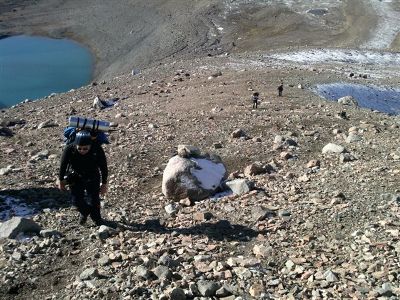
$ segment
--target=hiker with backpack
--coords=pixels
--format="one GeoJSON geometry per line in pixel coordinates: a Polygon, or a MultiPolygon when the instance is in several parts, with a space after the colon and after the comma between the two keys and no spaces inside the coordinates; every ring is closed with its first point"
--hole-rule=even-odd
{"type": "Polygon", "coordinates": [[[253,108],[257,109],[258,105],[259,97],[259,92],[254,92],[252,96],[252,100],[253,104],[252,108],[255,109],[253,108]]]}
{"type": "Polygon", "coordinates": [[[277,91],[278,89],[278,96],[280,96],[281,98],[283,91],[283,83],[282,83],[278,86],[277,91]]]}
{"type": "Polygon", "coordinates": [[[65,191],[67,185],[69,186],[73,203],[77,208],[80,214],[79,224],[85,224],[89,215],[97,226],[105,224],[101,217],[100,208],[100,199],[99,194],[105,194],[107,191],[107,185],[108,169],[106,156],[103,149],[100,144],[94,140],[90,132],[86,130],[81,130],[76,133],[74,141],[66,146],[62,154],[59,173],[58,186],[60,190],[65,191]],[[85,199],[85,191],[90,199],[88,204],[85,199]]]}

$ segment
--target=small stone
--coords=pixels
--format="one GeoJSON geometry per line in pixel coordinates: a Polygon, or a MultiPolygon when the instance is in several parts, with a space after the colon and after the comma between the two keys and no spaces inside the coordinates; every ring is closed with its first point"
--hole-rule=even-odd
{"type": "Polygon", "coordinates": [[[99,276],[98,270],[95,268],[89,268],[85,270],[79,275],[79,276],[82,281],[94,279],[98,278],[99,276]]]}
{"type": "Polygon", "coordinates": [[[193,219],[196,221],[201,221],[210,220],[213,216],[211,212],[195,212],[193,216],[193,219]]]}
{"type": "Polygon", "coordinates": [[[185,199],[181,199],[179,202],[179,204],[183,206],[184,207],[189,207],[194,205],[194,201],[192,201],[192,200],[188,198],[183,198],[185,199]]]}
{"type": "Polygon", "coordinates": [[[288,270],[290,271],[294,268],[295,264],[292,260],[287,260],[289,261],[286,261],[285,265],[288,270]]]}
{"type": "Polygon", "coordinates": [[[265,288],[263,284],[259,283],[254,283],[256,284],[251,285],[249,291],[250,295],[253,297],[257,298],[261,297],[261,295],[265,293],[265,288]]]}
{"type": "Polygon", "coordinates": [[[273,248],[270,246],[259,245],[255,245],[253,248],[253,252],[256,257],[266,258],[267,257],[271,255],[273,251],[273,248]]]}
{"type": "Polygon", "coordinates": [[[328,282],[334,282],[338,281],[338,279],[336,275],[330,270],[329,270],[324,273],[325,280],[328,282]]]}
{"type": "Polygon", "coordinates": [[[307,163],[306,167],[309,168],[320,167],[320,160],[311,160],[307,163]]]}
{"type": "Polygon", "coordinates": [[[329,143],[323,147],[322,152],[323,154],[328,153],[340,153],[347,152],[345,148],[343,146],[331,143],[329,143]]]}
{"type": "Polygon", "coordinates": [[[201,280],[197,282],[197,287],[200,294],[205,297],[210,297],[214,296],[216,292],[220,287],[220,286],[217,282],[201,280]]]}
{"type": "Polygon", "coordinates": [[[238,129],[236,130],[231,133],[231,137],[234,138],[246,137],[247,136],[245,132],[241,129],[238,129]]]}
{"type": "Polygon", "coordinates": [[[234,267],[233,270],[238,277],[242,279],[250,279],[252,277],[252,273],[251,272],[248,268],[244,267],[234,267]]]}
{"type": "Polygon", "coordinates": [[[186,295],[183,289],[176,287],[177,288],[173,288],[168,294],[169,294],[169,299],[172,300],[186,300],[186,295]]]}
{"type": "Polygon", "coordinates": [[[245,179],[237,179],[230,181],[226,182],[226,184],[232,191],[235,195],[241,195],[249,192],[252,188],[254,184],[251,182],[245,179]]]}
{"type": "Polygon", "coordinates": [[[145,267],[143,266],[139,266],[137,267],[136,268],[136,272],[135,272],[138,277],[146,279],[150,279],[152,277],[152,273],[145,267]]]}
{"type": "Polygon", "coordinates": [[[151,271],[158,277],[156,278],[158,278],[162,280],[170,280],[172,277],[172,273],[169,269],[168,267],[161,265],[156,267],[151,271]]]}
{"type": "Polygon", "coordinates": [[[179,210],[179,205],[174,202],[172,203],[171,203],[165,206],[164,208],[168,215],[172,216],[176,215],[176,214],[179,210]]]}
{"type": "Polygon", "coordinates": [[[56,237],[60,237],[62,236],[61,232],[60,232],[56,230],[52,230],[48,229],[46,230],[42,230],[40,231],[40,235],[45,238],[56,237]]]}
{"type": "Polygon", "coordinates": [[[106,266],[110,264],[111,261],[110,260],[108,256],[104,256],[102,257],[97,261],[98,265],[102,266],[106,266]]]}

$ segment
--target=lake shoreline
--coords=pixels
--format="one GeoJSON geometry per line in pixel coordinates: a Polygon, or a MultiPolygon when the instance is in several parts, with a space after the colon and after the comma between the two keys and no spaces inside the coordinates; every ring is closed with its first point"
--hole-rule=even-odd
{"type": "Polygon", "coordinates": [[[43,98],[55,93],[62,93],[70,90],[79,88],[90,83],[93,75],[93,59],[91,53],[84,47],[74,41],[65,38],[61,39],[54,39],[46,37],[17,35],[4,39],[0,39],[0,50],[4,56],[0,57],[1,72],[0,75],[0,101],[7,107],[26,101],[26,99],[33,100],[43,98]]]}

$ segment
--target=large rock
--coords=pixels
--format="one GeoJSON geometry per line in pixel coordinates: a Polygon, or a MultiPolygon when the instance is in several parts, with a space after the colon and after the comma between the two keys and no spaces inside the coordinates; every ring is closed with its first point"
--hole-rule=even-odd
{"type": "Polygon", "coordinates": [[[339,98],[337,101],[339,104],[352,106],[356,106],[356,107],[358,106],[358,102],[357,101],[354,97],[350,96],[346,96],[339,98]]]}
{"type": "Polygon", "coordinates": [[[226,182],[226,184],[232,191],[235,195],[241,195],[247,193],[253,188],[253,184],[252,182],[245,179],[237,179],[230,181],[226,182]]]}
{"type": "Polygon", "coordinates": [[[39,234],[41,230],[41,227],[35,222],[30,219],[19,217],[15,217],[1,224],[0,225],[0,238],[7,238],[14,239],[20,233],[25,233],[32,232],[37,233],[39,234]]]}
{"type": "Polygon", "coordinates": [[[343,146],[332,143],[329,143],[323,147],[322,152],[323,154],[328,153],[342,153],[347,152],[345,148],[343,146]]]}
{"type": "Polygon", "coordinates": [[[266,172],[266,171],[264,167],[261,162],[256,162],[247,166],[244,171],[245,176],[252,176],[262,174],[266,172]]]}
{"type": "Polygon", "coordinates": [[[162,190],[163,194],[168,198],[176,200],[187,198],[195,201],[204,199],[215,193],[218,188],[227,175],[226,167],[221,161],[215,158],[210,158],[205,156],[199,157],[188,157],[174,156],[169,161],[163,173],[162,190]]]}

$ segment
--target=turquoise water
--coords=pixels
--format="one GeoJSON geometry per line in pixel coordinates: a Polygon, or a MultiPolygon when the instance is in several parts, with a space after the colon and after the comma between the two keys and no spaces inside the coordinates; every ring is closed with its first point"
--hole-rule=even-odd
{"type": "Polygon", "coordinates": [[[80,87],[87,84],[91,80],[93,67],[93,60],[89,51],[75,42],[65,39],[53,39],[42,37],[34,37],[21,35],[0,39],[0,107],[8,107],[27,99],[35,99],[44,97],[54,93],[66,92],[71,89],[80,87]]]}

